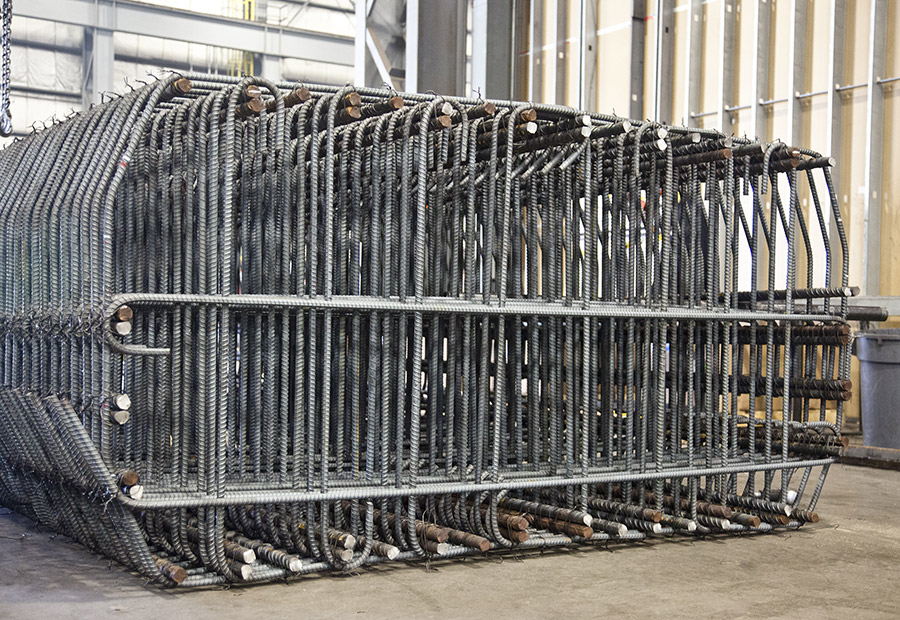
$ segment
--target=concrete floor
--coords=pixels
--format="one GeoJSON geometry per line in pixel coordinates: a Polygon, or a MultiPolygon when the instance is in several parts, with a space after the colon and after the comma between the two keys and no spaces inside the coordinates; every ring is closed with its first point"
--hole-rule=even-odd
{"type": "Polygon", "coordinates": [[[62,537],[57,537],[19,516],[0,508],[0,618],[32,619],[101,617],[227,620],[261,615],[270,618],[555,618],[615,616],[623,618],[787,618],[900,619],[900,472],[836,465],[831,472],[818,508],[823,521],[796,532],[701,541],[682,538],[615,547],[552,551],[522,557],[482,558],[432,564],[430,571],[421,565],[377,566],[347,577],[305,577],[293,582],[200,591],[172,591],[144,585],[142,578],[62,537]]]}

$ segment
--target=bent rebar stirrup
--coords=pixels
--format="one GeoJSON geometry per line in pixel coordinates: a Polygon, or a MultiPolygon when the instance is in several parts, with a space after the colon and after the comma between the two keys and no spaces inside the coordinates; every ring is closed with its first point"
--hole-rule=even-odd
{"type": "Polygon", "coordinates": [[[847,244],[829,173],[834,161],[807,150],[545,105],[487,101],[197,75],[169,76],[15,142],[0,153],[0,304],[0,501],[163,584],[196,586],[357,567],[374,562],[668,535],[767,531],[811,521],[830,464],[841,447],[842,405],[849,397],[847,244]]]}

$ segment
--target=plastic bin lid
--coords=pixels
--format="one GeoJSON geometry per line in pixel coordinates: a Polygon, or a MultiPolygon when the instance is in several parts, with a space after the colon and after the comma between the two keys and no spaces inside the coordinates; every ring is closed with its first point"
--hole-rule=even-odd
{"type": "Polygon", "coordinates": [[[852,351],[861,361],[891,364],[900,364],[900,328],[886,328],[880,329],[868,330],[864,332],[857,332],[854,336],[852,351]]]}
{"type": "Polygon", "coordinates": [[[854,332],[854,338],[870,338],[878,340],[900,340],[900,328],[883,328],[879,329],[873,329],[864,331],[854,332]]]}

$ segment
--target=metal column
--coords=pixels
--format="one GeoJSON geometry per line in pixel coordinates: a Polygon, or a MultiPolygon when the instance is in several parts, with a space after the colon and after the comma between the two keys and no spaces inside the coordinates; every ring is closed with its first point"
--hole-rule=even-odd
{"type": "Polygon", "coordinates": [[[720,22],[720,55],[721,61],[719,85],[718,129],[728,136],[732,133],[732,114],[728,107],[732,105],[734,94],[734,13],[734,0],[723,0],[721,9],[720,22]]]}
{"type": "Polygon", "coordinates": [[[555,56],[553,61],[555,80],[555,103],[562,105],[567,104],[567,57],[568,45],[567,41],[568,27],[568,0],[556,0],[555,18],[556,22],[556,35],[554,49],[555,56]]]}
{"type": "MultiPolygon", "coordinates": [[[[829,74],[827,112],[829,122],[827,128],[827,152],[836,157],[840,156],[842,137],[842,95],[837,89],[843,78],[846,5],[846,0],[832,0],[830,15],[830,41],[829,74]]],[[[829,236],[832,256],[837,256],[840,249],[837,226],[828,208],[823,212],[829,224],[829,236]]],[[[840,174],[836,174],[832,181],[836,196],[841,200],[840,183],[840,174]]],[[[839,282],[840,272],[836,267],[831,270],[830,284],[835,285],[839,282]]]]}
{"type": "Polygon", "coordinates": [[[449,95],[462,95],[465,88],[465,65],[466,13],[467,3],[459,0],[452,2],[437,0],[407,0],[407,36],[406,91],[429,91],[449,95]]]}
{"type": "Polygon", "coordinates": [[[258,74],[272,81],[279,81],[283,80],[281,58],[282,57],[274,55],[264,54],[259,56],[258,61],[259,65],[258,74]]]}
{"type": "Polygon", "coordinates": [[[755,54],[753,62],[753,81],[752,128],[749,134],[759,140],[767,139],[767,110],[763,102],[768,99],[768,64],[770,41],[771,6],[767,0],[759,0],[756,4],[756,26],[754,40],[755,54]]]}
{"type": "Polygon", "coordinates": [[[693,115],[699,113],[700,85],[701,59],[702,49],[702,0],[691,0],[688,10],[686,39],[687,45],[687,59],[685,76],[684,103],[684,122],[688,125],[696,125],[693,115]]]}
{"type": "MultiPolygon", "coordinates": [[[[254,73],[272,81],[279,81],[283,80],[282,66],[281,39],[275,31],[266,30],[265,34],[266,38],[265,52],[256,54],[255,61],[254,73]]],[[[252,12],[248,15],[249,19],[260,24],[267,24],[268,0],[255,0],[252,12]]]]}
{"type": "Polygon", "coordinates": [[[787,137],[793,146],[802,142],[802,104],[799,95],[805,91],[804,82],[804,66],[807,12],[807,0],[791,0],[790,42],[788,88],[788,104],[789,108],[787,137]]]}
{"type": "Polygon", "coordinates": [[[529,29],[530,35],[529,92],[529,99],[538,102],[543,101],[543,93],[544,75],[542,62],[543,58],[544,26],[544,0],[531,0],[530,5],[529,29]]]}
{"type": "Polygon", "coordinates": [[[549,102],[565,105],[566,101],[566,81],[567,17],[567,0],[552,0],[549,12],[550,20],[547,26],[547,31],[553,34],[553,41],[551,45],[552,53],[549,62],[546,67],[546,82],[552,86],[549,102]]]}
{"type": "Polygon", "coordinates": [[[882,199],[882,189],[883,123],[884,105],[883,88],[878,81],[884,77],[885,61],[887,8],[887,0],[872,0],[870,13],[867,106],[867,131],[865,157],[866,180],[865,209],[866,224],[865,229],[866,246],[864,260],[865,295],[876,296],[880,294],[880,282],[882,199]]]}
{"type": "MultiPolygon", "coordinates": [[[[115,91],[114,76],[114,58],[115,60],[113,30],[106,28],[85,28],[84,30],[83,49],[83,68],[82,101],[85,109],[89,108],[91,104],[100,102],[102,93],[115,91]]],[[[102,6],[99,11],[102,16],[105,12],[102,6]]]]}
{"type": "Polygon", "coordinates": [[[674,0],[657,0],[656,7],[656,18],[657,34],[654,118],[659,121],[668,123],[672,122],[672,100],[674,61],[674,0]]]}
{"type": "Polygon", "coordinates": [[[366,85],[366,36],[367,28],[366,24],[367,20],[367,3],[363,0],[357,0],[355,8],[355,27],[354,50],[354,82],[358,85],[366,85]]]}
{"type": "Polygon", "coordinates": [[[579,108],[593,110],[597,105],[597,84],[598,56],[597,41],[598,19],[596,0],[581,0],[581,26],[579,108]]]}
{"type": "Polygon", "coordinates": [[[472,35],[472,89],[486,98],[508,99],[512,98],[512,44],[513,4],[512,0],[474,0],[473,6],[472,35]]]}
{"type": "Polygon", "coordinates": [[[411,92],[415,92],[419,91],[418,79],[419,71],[418,55],[419,33],[419,24],[420,4],[419,0],[407,0],[406,44],[405,59],[405,90],[411,92]]]}
{"type": "Polygon", "coordinates": [[[646,5],[645,0],[633,0],[632,5],[631,46],[630,82],[629,117],[639,119],[643,117],[644,83],[644,60],[646,5]]]}

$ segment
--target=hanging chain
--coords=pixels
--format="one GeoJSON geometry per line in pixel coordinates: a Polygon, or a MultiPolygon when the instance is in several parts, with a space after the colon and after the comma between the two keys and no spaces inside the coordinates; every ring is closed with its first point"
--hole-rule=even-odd
{"type": "Polygon", "coordinates": [[[2,46],[2,75],[0,75],[0,136],[6,137],[12,134],[12,126],[11,115],[9,111],[10,77],[10,50],[12,7],[12,0],[2,0],[2,34],[0,40],[0,46],[2,46]]]}

